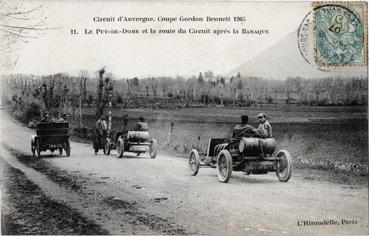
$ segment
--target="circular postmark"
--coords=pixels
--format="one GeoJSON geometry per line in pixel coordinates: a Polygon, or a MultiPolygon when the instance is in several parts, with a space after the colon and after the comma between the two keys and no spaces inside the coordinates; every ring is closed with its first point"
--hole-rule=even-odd
{"type": "Polygon", "coordinates": [[[313,22],[312,11],[310,11],[304,18],[302,22],[299,26],[297,38],[299,51],[302,56],[307,63],[311,64],[311,47],[312,43],[313,43],[311,39],[312,35],[313,22]]]}
{"type": "Polygon", "coordinates": [[[319,70],[325,70],[340,66],[365,64],[365,29],[361,22],[359,15],[354,8],[350,9],[340,5],[328,5],[317,6],[305,16],[298,30],[298,46],[300,53],[306,62],[317,67],[319,70]]]}
{"type": "Polygon", "coordinates": [[[319,70],[324,71],[329,71],[329,69],[325,68],[321,68],[320,66],[315,63],[314,51],[314,47],[313,24],[314,19],[313,10],[310,10],[305,16],[298,29],[297,36],[298,48],[301,55],[306,62],[314,67],[319,70]]]}

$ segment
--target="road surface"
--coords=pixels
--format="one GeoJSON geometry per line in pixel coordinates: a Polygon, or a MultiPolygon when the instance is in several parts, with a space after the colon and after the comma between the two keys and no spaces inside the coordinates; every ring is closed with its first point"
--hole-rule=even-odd
{"type": "MultiPolygon", "coordinates": [[[[141,156],[127,155],[122,159],[116,158],[114,149],[109,157],[102,154],[95,155],[91,145],[71,142],[71,156],[67,157],[45,152],[40,160],[32,158],[30,148],[30,136],[36,132],[13,120],[7,113],[1,111],[1,156],[6,163],[24,173],[27,178],[40,187],[47,197],[72,209],[100,227],[110,234],[195,234],[218,235],[265,235],[328,234],[366,234],[368,230],[368,189],[366,185],[354,186],[323,181],[316,175],[306,177],[297,170],[293,171],[292,177],[288,183],[280,183],[274,173],[244,176],[241,172],[234,172],[228,184],[218,182],[215,170],[210,168],[200,169],[199,174],[194,177],[188,174],[186,159],[159,152],[156,159],[150,159],[147,154],[141,156]],[[323,221],[323,225],[312,225],[318,223],[323,221]]],[[[3,196],[2,203],[7,209],[11,207],[11,196],[3,196]]]]}

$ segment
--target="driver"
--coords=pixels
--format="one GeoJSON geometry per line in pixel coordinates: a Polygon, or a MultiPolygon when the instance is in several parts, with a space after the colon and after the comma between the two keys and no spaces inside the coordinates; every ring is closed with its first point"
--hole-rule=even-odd
{"type": "Polygon", "coordinates": [[[135,127],[134,126],[134,131],[148,131],[149,129],[148,130],[148,125],[145,121],[145,118],[141,117],[139,117],[138,121],[135,127]]]}
{"type": "Polygon", "coordinates": [[[43,117],[41,121],[42,122],[50,122],[50,112],[46,111],[43,113],[43,117]]]}
{"type": "Polygon", "coordinates": [[[249,124],[248,123],[249,117],[246,115],[242,115],[241,118],[241,124],[236,124],[234,128],[232,136],[233,138],[248,137],[252,137],[257,135],[257,129],[255,128],[249,124]]]}

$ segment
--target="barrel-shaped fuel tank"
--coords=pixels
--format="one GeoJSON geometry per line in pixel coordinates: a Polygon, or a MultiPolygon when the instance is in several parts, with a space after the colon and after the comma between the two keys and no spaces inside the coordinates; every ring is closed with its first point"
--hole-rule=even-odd
{"type": "Polygon", "coordinates": [[[245,155],[251,156],[252,155],[265,155],[265,154],[269,155],[273,153],[275,151],[276,147],[276,143],[274,138],[261,139],[259,138],[245,138],[245,137],[240,140],[239,147],[239,152],[245,155]]]}
{"type": "Polygon", "coordinates": [[[134,142],[138,142],[138,141],[140,142],[149,141],[150,135],[149,137],[149,132],[145,131],[128,131],[128,133],[127,135],[128,141],[134,142]]]}

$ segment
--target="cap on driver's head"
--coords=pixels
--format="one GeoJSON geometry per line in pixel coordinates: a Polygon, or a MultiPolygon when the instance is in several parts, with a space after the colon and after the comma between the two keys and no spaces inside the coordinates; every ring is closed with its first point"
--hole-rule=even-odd
{"type": "Polygon", "coordinates": [[[243,124],[247,124],[249,119],[250,118],[246,115],[242,115],[241,117],[241,121],[243,124]]]}
{"type": "Polygon", "coordinates": [[[266,116],[266,114],[264,113],[259,113],[257,116],[257,118],[265,118],[266,116]]]}

